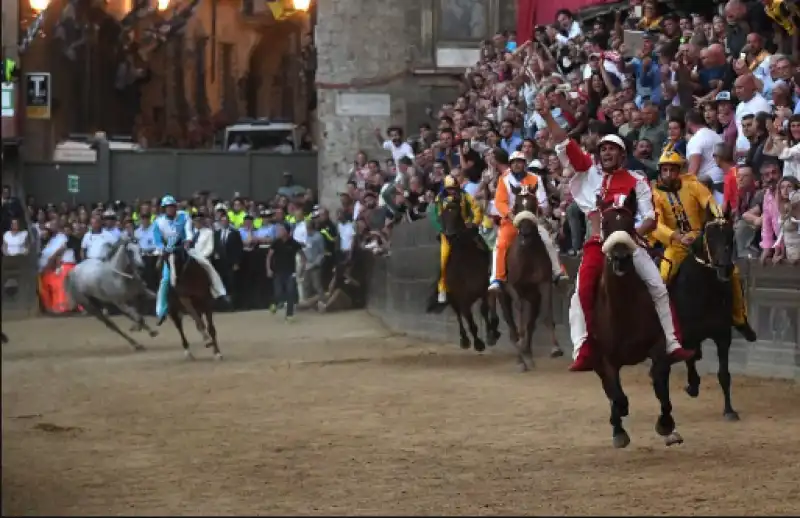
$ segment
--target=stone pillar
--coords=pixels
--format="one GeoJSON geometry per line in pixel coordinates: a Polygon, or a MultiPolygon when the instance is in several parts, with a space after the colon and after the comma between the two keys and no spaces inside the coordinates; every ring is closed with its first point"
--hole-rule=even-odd
{"type": "Polygon", "coordinates": [[[390,155],[379,147],[374,134],[375,128],[380,128],[385,135],[388,125],[405,123],[405,102],[402,95],[411,52],[407,34],[406,3],[393,0],[326,0],[317,3],[316,47],[317,51],[318,134],[319,154],[318,188],[321,204],[333,208],[338,207],[337,191],[343,190],[353,161],[358,150],[363,149],[370,158],[383,159],[390,155]],[[337,97],[339,93],[366,94],[391,94],[391,109],[388,115],[337,115],[337,97]]]}

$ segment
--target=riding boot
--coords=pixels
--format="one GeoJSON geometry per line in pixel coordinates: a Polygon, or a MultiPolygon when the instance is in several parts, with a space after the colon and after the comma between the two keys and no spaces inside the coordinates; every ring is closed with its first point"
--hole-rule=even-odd
{"type": "Polygon", "coordinates": [[[156,298],[156,315],[159,319],[157,323],[159,326],[165,321],[168,311],[168,293],[170,281],[170,271],[165,260],[162,270],[162,274],[156,298]]]}
{"type": "Polygon", "coordinates": [[[598,239],[594,238],[586,242],[584,246],[584,255],[579,268],[576,291],[573,297],[570,312],[570,325],[573,342],[576,349],[574,361],[570,367],[570,371],[588,371],[593,369],[592,354],[593,344],[589,338],[592,328],[596,289],[602,273],[604,260],[601,244],[598,239]]]}

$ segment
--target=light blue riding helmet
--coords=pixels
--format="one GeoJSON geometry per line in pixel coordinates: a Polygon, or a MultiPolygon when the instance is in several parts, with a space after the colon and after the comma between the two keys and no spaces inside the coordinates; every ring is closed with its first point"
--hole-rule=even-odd
{"type": "Polygon", "coordinates": [[[165,195],[161,200],[161,207],[166,207],[172,205],[177,205],[177,201],[174,197],[170,195],[165,195]]]}

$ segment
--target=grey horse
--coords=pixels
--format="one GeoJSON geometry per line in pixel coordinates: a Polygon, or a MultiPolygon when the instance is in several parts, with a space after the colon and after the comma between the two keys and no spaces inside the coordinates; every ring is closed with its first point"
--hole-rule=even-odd
{"type": "Polygon", "coordinates": [[[108,328],[121,336],[137,351],[144,350],[143,346],[121,330],[116,324],[105,315],[95,301],[101,301],[115,306],[135,323],[131,331],[147,330],[152,338],[159,333],[147,325],[143,317],[132,304],[140,295],[144,294],[154,299],[155,295],[147,289],[136,270],[144,267],[141,251],[137,241],[123,236],[110,250],[105,260],[88,259],[80,263],[65,278],[65,290],[71,298],[73,303],[82,306],[90,314],[96,317],[108,328]]]}

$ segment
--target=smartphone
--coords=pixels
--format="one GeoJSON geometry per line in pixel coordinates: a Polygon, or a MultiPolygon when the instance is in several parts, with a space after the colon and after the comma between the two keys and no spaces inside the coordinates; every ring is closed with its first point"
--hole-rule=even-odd
{"type": "Polygon", "coordinates": [[[558,92],[566,93],[571,91],[572,89],[571,85],[569,84],[558,84],[555,90],[558,92]]]}

